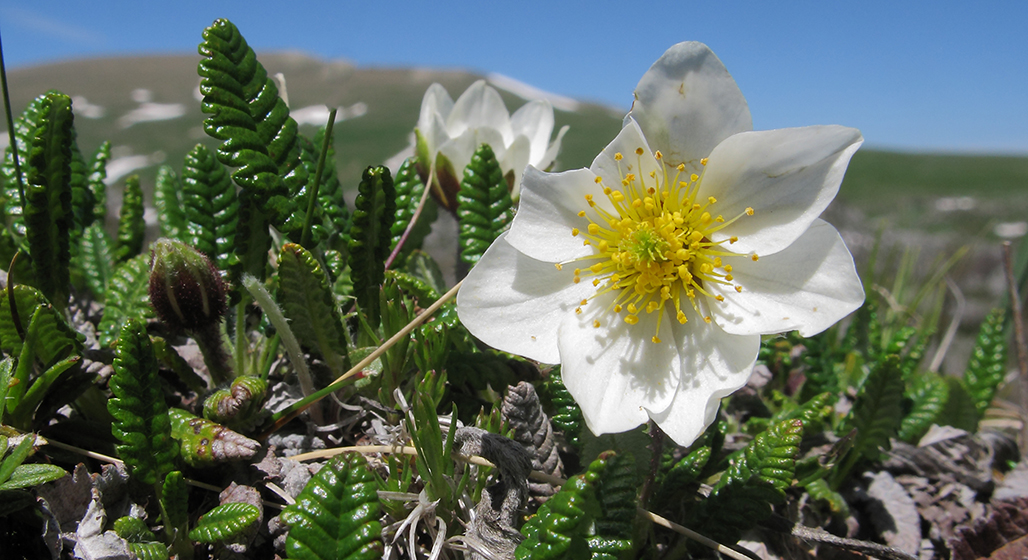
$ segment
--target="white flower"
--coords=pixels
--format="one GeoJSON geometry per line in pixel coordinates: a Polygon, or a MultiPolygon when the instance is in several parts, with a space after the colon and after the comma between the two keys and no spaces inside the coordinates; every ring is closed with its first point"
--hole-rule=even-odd
{"type": "Polygon", "coordinates": [[[465,167],[470,163],[473,153],[482,143],[490,145],[512,190],[512,199],[517,200],[523,172],[528,164],[540,169],[548,169],[554,162],[567,126],[562,127],[554,141],[549,143],[554,124],[553,108],[548,100],[537,100],[526,103],[511,116],[498,92],[482,79],[474,83],[454,102],[442,86],[435,82],[429,87],[423,99],[416,131],[416,153],[421,160],[423,174],[427,174],[433,161],[437,178],[446,195],[445,205],[452,210],[456,207],[456,193],[465,167]]]}
{"type": "Polygon", "coordinates": [[[553,174],[526,169],[520,205],[510,230],[493,244],[465,280],[457,299],[460,320],[476,336],[493,347],[544,362],[561,364],[564,383],[582,409],[588,426],[596,434],[626,431],[652,419],[678,444],[689,445],[715,417],[720,399],[744,385],[752,369],[762,335],[797,329],[804,337],[819,333],[857,308],[865,298],[852,258],[835,229],[817,217],[836,195],[849,159],[863,141],[859,131],[835,125],[753,132],[746,101],[719,59],[703,44],[691,42],[674,45],[644,74],[622,131],[588,168],[553,174]]]}

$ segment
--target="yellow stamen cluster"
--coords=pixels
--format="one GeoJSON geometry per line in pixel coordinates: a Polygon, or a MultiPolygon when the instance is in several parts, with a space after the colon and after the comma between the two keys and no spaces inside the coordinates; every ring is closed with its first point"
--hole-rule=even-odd
{"type": "MultiPolygon", "coordinates": [[[[723,303],[724,296],[711,294],[707,288],[715,284],[731,286],[740,293],[742,286],[733,283],[732,266],[723,264],[722,257],[741,256],[722,247],[724,241],[712,242],[713,234],[744,216],[755,214],[752,207],[729,219],[716,212],[717,199],[712,196],[697,201],[701,178],[695,174],[685,175],[685,166],[668,167],[659,151],[654,154],[661,171],[636,174],[620,152],[613,156],[619,167],[618,189],[606,185],[607,178],[597,178],[596,182],[614,209],[613,213],[596,204],[593,194],[584,195],[589,209],[577,214],[588,221],[582,229],[573,228],[572,235],[583,239],[584,244],[596,247],[596,253],[578,260],[596,262],[574,270],[574,282],[579,283],[582,276],[595,276],[591,283],[598,288],[594,297],[611,292],[618,294],[608,308],[616,314],[627,313],[622,319],[631,326],[639,323],[639,313],[660,312],[652,341],[658,344],[661,319],[664,308],[673,309],[677,321],[682,324],[688,321],[683,305],[690,306],[707,324],[713,320],[701,310],[696,298],[701,294],[723,303]]],[[[638,148],[636,171],[641,171],[642,148],[638,148]]],[[[575,311],[579,313],[588,300],[583,300],[575,311]]],[[[739,239],[730,237],[727,244],[733,244],[739,239]]],[[[593,327],[600,327],[600,320],[593,320],[593,327]]]]}

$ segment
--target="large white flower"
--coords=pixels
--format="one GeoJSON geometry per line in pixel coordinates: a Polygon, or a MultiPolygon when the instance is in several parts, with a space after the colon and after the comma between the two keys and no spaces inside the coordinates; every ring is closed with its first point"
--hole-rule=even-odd
{"type": "Polygon", "coordinates": [[[836,125],[753,132],[746,100],[718,58],[703,44],[691,42],[674,45],[644,74],[622,131],[586,169],[550,174],[528,167],[524,176],[520,206],[509,232],[497,239],[466,279],[457,297],[459,318],[476,337],[497,348],[544,362],[562,364],[563,379],[594,434],[625,431],[652,419],[681,446],[691,443],[715,417],[720,399],[745,384],[756,358],[761,335],[796,330],[805,336],[817,334],[859,307],[865,297],[850,254],[836,230],[817,217],[836,195],[849,159],[863,141],[859,131],[836,125]]]}
{"type": "Polygon", "coordinates": [[[431,85],[424,96],[416,131],[416,153],[421,160],[422,173],[426,174],[434,161],[436,176],[446,198],[442,203],[452,210],[456,207],[456,195],[464,169],[470,162],[474,151],[484,144],[490,145],[512,189],[512,198],[517,201],[523,172],[528,164],[540,169],[548,169],[554,162],[567,126],[562,127],[554,141],[550,142],[555,120],[552,106],[548,100],[537,100],[526,103],[511,116],[498,92],[482,79],[474,83],[454,102],[444,87],[437,83],[431,85]]]}

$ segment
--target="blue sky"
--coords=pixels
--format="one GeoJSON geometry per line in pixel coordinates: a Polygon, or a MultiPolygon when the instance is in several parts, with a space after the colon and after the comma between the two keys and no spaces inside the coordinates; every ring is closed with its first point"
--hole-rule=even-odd
{"type": "Polygon", "coordinates": [[[0,7],[0,25],[7,64],[10,68],[75,57],[155,53],[195,53],[202,29],[220,16],[232,20],[256,50],[300,49],[324,58],[345,58],[359,65],[454,67],[500,73],[554,93],[629,108],[632,90],[645,70],[671,45],[684,39],[707,42],[735,77],[750,105],[756,129],[822,124],[842,124],[861,128],[869,146],[924,151],[1028,153],[1028,2],[884,1],[830,2],[638,2],[569,2],[524,0],[517,2],[296,1],[285,11],[283,2],[239,1],[71,1],[5,0],[0,7]]]}

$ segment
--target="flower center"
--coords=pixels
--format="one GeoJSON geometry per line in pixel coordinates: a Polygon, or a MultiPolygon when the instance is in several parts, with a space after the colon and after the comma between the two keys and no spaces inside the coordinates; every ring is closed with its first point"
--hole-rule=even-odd
{"type": "MultiPolygon", "coordinates": [[[[611,292],[618,294],[608,308],[632,326],[639,322],[639,314],[659,312],[653,342],[659,344],[660,323],[665,309],[671,310],[680,324],[688,322],[683,306],[690,306],[709,324],[712,318],[702,312],[696,298],[701,294],[724,302],[724,296],[711,294],[707,288],[714,284],[731,285],[739,293],[743,287],[733,283],[732,266],[723,263],[723,257],[741,256],[722,247],[724,241],[712,242],[712,234],[744,216],[754,214],[752,207],[727,220],[716,212],[717,199],[697,200],[701,179],[695,173],[685,177],[683,164],[669,169],[658,150],[655,155],[662,171],[651,172],[645,177],[631,173],[633,166],[623,164],[623,154],[614,154],[620,170],[620,188],[611,188],[607,183],[608,179],[597,177],[596,182],[615,210],[611,213],[597,205],[592,195],[584,195],[589,208],[577,214],[587,222],[584,232],[574,227],[571,235],[583,237],[583,244],[596,247],[596,253],[575,261],[596,261],[590,267],[574,269],[574,283],[580,283],[582,276],[594,276],[592,283],[598,290],[594,297],[611,292]]],[[[640,157],[645,151],[638,147],[635,154],[640,157]]],[[[735,236],[727,240],[729,245],[738,241],[735,236]]],[[[600,320],[594,320],[594,327],[600,327],[600,320]]]]}

